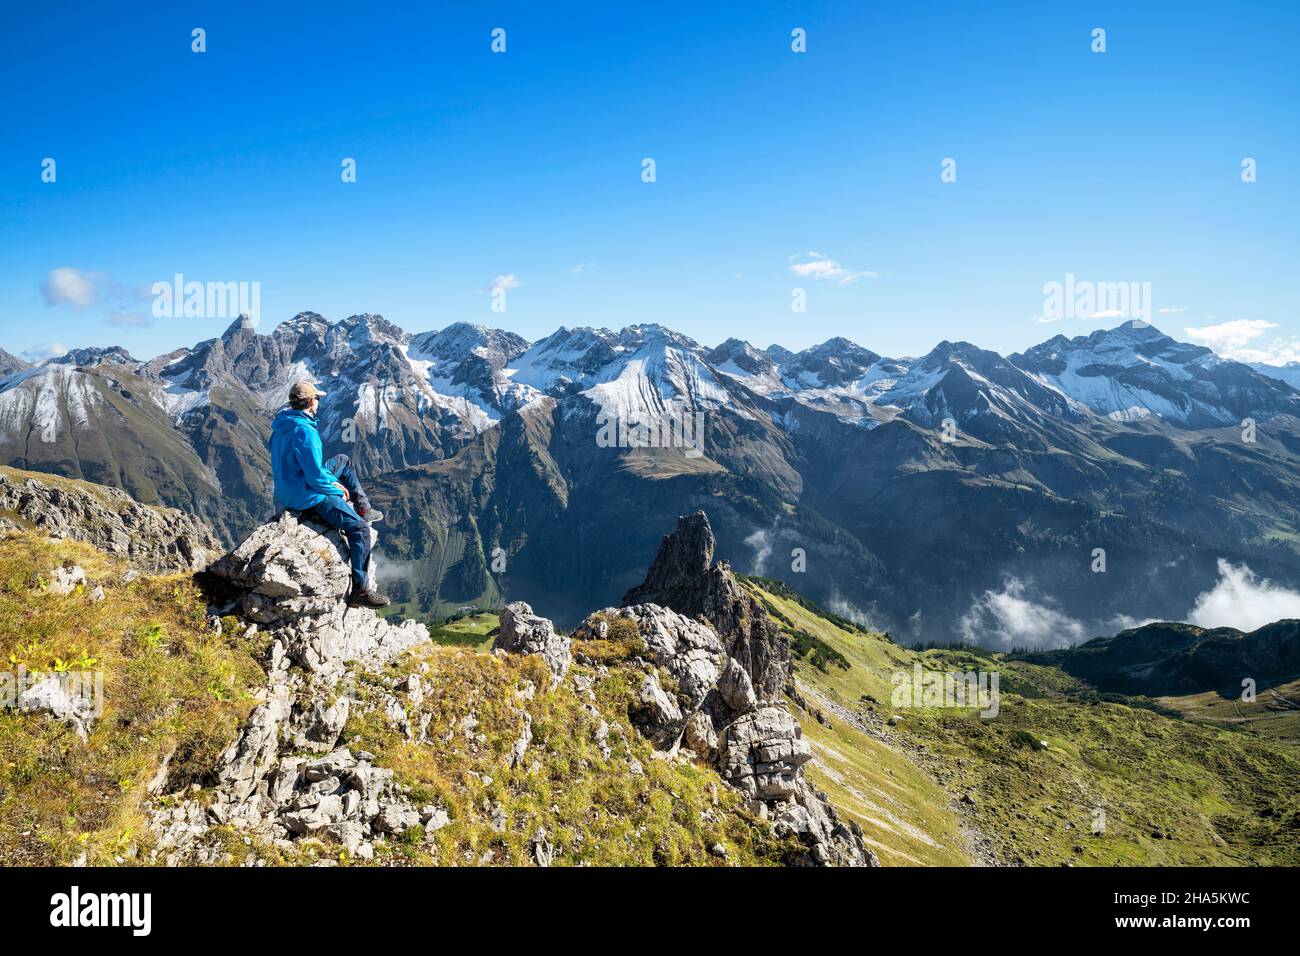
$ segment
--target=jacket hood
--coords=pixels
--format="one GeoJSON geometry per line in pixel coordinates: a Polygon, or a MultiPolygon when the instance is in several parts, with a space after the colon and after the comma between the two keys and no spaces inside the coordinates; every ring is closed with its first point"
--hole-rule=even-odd
{"type": "Polygon", "coordinates": [[[279,412],[273,422],[273,433],[283,434],[305,425],[317,429],[317,423],[315,419],[304,411],[290,408],[285,408],[279,412]]]}

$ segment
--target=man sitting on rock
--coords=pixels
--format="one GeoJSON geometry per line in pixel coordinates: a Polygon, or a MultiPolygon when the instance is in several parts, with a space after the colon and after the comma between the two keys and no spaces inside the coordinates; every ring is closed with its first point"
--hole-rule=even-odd
{"type": "Polygon", "coordinates": [[[289,408],[283,409],[275,418],[269,444],[274,480],[274,499],[277,510],[288,510],[307,520],[312,520],[343,531],[348,541],[352,581],[348,599],[349,605],[379,608],[389,604],[389,599],[367,585],[372,535],[371,525],[382,520],[382,513],[372,508],[346,455],[340,454],[324,462],[316,417],[322,393],[310,381],[298,381],[289,391],[289,408]]]}

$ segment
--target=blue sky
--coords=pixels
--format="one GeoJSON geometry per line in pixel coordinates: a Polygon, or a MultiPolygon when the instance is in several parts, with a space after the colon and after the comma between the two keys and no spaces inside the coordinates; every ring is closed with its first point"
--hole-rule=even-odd
{"type": "Polygon", "coordinates": [[[840,334],[887,355],[917,354],[948,337],[1010,353],[1051,336],[1117,324],[1106,315],[1041,322],[1045,282],[1151,282],[1154,323],[1182,339],[1300,359],[1292,282],[1300,243],[1299,4],[1043,3],[885,5],[860,3],[558,4],[429,3],[402,14],[358,3],[266,3],[238,13],[214,3],[11,6],[0,47],[5,119],[0,125],[0,347],[34,356],[53,346],[122,344],[142,358],[221,333],[228,318],[152,318],[147,288],[180,272],[189,280],[260,282],[262,330],[307,309],[334,319],[369,310],[415,332],[465,320],[509,328],[535,340],[560,326],[661,322],[711,345],[731,336],[801,348],[840,334]],[[504,315],[490,310],[496,277],[515,276],[504,315]],[[207,30],[207,53],[191,52],[191,28],[207,30]],[[1258,182],[1241,182],[1242,158],[1257,160],[1258,182]],[[356,158],[357,182],[340,182],[343,158],[356,158]],[[506,29],[506,54],[489,50],[494,27],[506,29]],[[1090,51],[1092,28],[1106,29],[1106,53],[1090,51]],[[807,30],[807,53],[790,50],[793,28],[807,30]],[[806,289],[807,312],[791,312],[792,288],[806,289]],[[940,163],[955,158],[957,182],[940,182],[940,163]],[[41,182],[43,158],[57,160],[57,182],[41,182]],[[641,181],[642,158],[655,158],[657,181],[641,181]]]}

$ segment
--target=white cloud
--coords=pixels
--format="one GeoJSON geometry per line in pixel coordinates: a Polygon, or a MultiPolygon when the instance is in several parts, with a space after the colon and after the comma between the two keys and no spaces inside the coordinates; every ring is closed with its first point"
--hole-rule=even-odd
{"type": "Polygon", "coordinates": [[[515,274],[505,274],[496,276],[489,288],[489,291],[509,290],[517,288],[523,284],[515,274]]]}
{"type": "Polygon", "coordinates": [[[569,271],[574,274],[580,274],[596,264],[593,262],[580,262],[574,266],[569,271]]]}
{"type": "Polygon", "coordinates": [[[1237,361],[1274,366],[1281,366],[1293,362],[1300,362],[1300,340],[1293,338],[1289,340],[1278,339],[1265,348],[1253,349],[1245,348],[1235,350],[1229,357],[1237,361]]]}
{"type": "Polygon", "coordinates": [[[1277,365],[1300,360],[1300,340],[1294,339],[1276,338],[1270,343],[1256,343],[1268,330],[1277,328],[1276,323],[1260,320],[1235,319],[1214,325],[1197,328],[1189,327],[1183,329],[1188,339],[1206,346],[1225,358],[1238,361],[1277,365]]]}
{"type": "Polygon", "coordinates": [[[40,286],[41,293],[47,306],[70,305],[78,311],[83,311],[93,306],[102,305],[118,308],[119,314],[130,314],[139,304],[150,300],[153,296],[148,288],[133,288],[116,281],[102,271],[79,270],[71,267],[60,267],[51,270],[40,286]]]}
{"type": "Polygon", "coordinates": [[[868,271],[853,271],[838,262],[818,252],[810,251],[806,253],[790,256],[791,263],[789,267],[792,272],[799,277],[833,281],[839,284],[852,284],[863,278],[877,278],[879,273],[868,271]]]}
{"type": "Polygon", "coordinates": [[[1300,593],[1258,577],[1245,565],[1236,566],[1220,558],[1218,562],[1219,580],[1212,588],[1199,595],[1187,616],[1188,622],[1203,627],[1232,627],[1245,632],[1282,619],[1300,618],[1300,593]]]}
{"type": "Polygon", "coordinates": [[[1119,309],[1110,309],[1101,311],[1094,312],[1087,315],[1087,319],[1105,319],[1124,318],[1128,317],[1128,311],[1119,309]]]}
{"type": "Polygon", "coordinates": [[[1023,647],[1040,648],[1063,647],[1078,643],[1087,636],[1084,625],[1046,603],[1034,601],[1026,597],[1027,585],[1018,578],[1008,577],[1000,590],[988,590],[975,601],[957,625],[964,641],[986,647],[1023,647]]]}
{"type": "Polygon", "coordinates": [[[31,362],[38,363],[48,359],[60,357],[68,352],[68,348],[61,343],[56,343],[34,345],[23,351],[22,356],[31,362]]]}
{"type": "Polygon", "coordinates": [[[1277,324],[1261,320],[1236,319],[1211,326],[1205,326],[1200,328],[1184,327],[1185,335],[1193,341],[1205,345],[1222,354],[1228,353],[1247,344],[1265,334],[1268,329],[1275,328],[1277,324]]]}
{"type": "Polygon", "coordinates": [[[41,286],[41,291],[47,306],[55,306],[67,303],[79,310],[84,310],[94,304],[98,297],[97,285],[104,279],[103,273],[83,272],[71,267],[60,267],[50,271],[41,286]]]}
{"type": "Polygon", "coordinates": [[[1164,308],[1160,308],[1155,311],[1160,314],[1173,314],[1182,313],[1187,311],[1186,307],[1166,307],[1164,308]]]}

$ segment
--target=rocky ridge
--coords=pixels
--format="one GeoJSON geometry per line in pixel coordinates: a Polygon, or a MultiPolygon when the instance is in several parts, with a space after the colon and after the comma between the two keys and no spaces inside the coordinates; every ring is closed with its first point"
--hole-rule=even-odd
{"type": "MultiPolygon", "coordinates": [[[[643,643],[648,666],[638,689],[639,704],[629,715],[634,726],[662,752],[674,754],[683,749],[718,770],[724,781],[743,794],[758,817],[772,820],[777,835],[797,837],[807,850],[804,862],[817,865],[878,865],[855,823],[841,820],[824,794],[815,791],[801,770],[812,757],[811,747],[781,696],[794,686],[788,642],[760,604],[739,584],[726,562],[712,563],[716,542],[704,512],[680,517],[675,531],[665,537],[643,584],[629,591],[622,607],[593,612],[571,635],[578,640],[608,640],[614,630],[630,626],[643,643]]],[[[535,616],[526,604],[513,604],[502,613],[502,630],[493,649],[542,654],[558,680],[568,667],[568,639],[556,639],[550,622],[535,616]]]]}
{"type": "Polygon", "coordinates": [[[141,505],[120,489],[0,467],[0,530],[34,530],[53,538],[73,538],[128,561],[142,571],[157,573],[195,571],[204,568],[222,550],[212,530],[199,519],[172,508],[141,505]]]}
{"type": "MultiPolygon", "coordinates": [[[[344,731],[349,719],[377,708],[385,719],[402,726],[408,740],[429,742],[429,727],[413,727],[401,700],[420,698],[421,675],[383,676],[388,665],[430,640],[426,627],[413,621],[394,625],[369,609],[346,608],[347,558],[341,536],[286,514],[262,526],[202,575],[215,628],[236,619],[245,639],[265,643],[266,686],[235,740],[222,753],[205,789],[186,779],[170,781],[165,763],[150,788],[151,858],[173,866],[226,860],[231,830],[292,853],[303,839],[331,841],[359,860],[373,857],[377,841],[397,839],[419,824],[427,842],[448,820],[446,808],[419,802],[344,731]],[[351,692],[361,678],[373,686],[378,674],[381,692],[364,698],[351,692]]],[[[855,825],[844,823],[801,773],[812,752],[780,696],[791,680],[784,639],[723,564],[712,565],[713,538],[705,517],[685,517],[667,539],[642,589],[678,604],[680,610],[648,601],[593,613],[571,637],[556,632],[551,622],[520,602],[503,609],[495,653],[537,655],[550,673],[553,689],[568,679],[574,643],[632,627],[643,645],[641,680],[628,711],[629,722],[667,759],[696,759],[716,768],[724,781],[748,799],[750,812],[771,822],[774,833],[802,849],[795,860],[814,865],[875,865],[855,825]]],[[[529,750],[532,729],[525,713],[519,740],[506,761],[522,762],[529,750]]]]}
{"type": "MultiPolygon", "coordinates": [[[[209,569],[214,589],[229,598],[215,613],[240,615],[247,623],[247,638],[264,628],[270,640],[264,697],[215,768],[211,799],[204,805],[185,792],[168,794],[152,811],[151,824],[159,838],[155,855],[168,865],[217,862],[223,851],[209,828],[229,825],[290,850],[299,837],[328,836],[362,860],[373,855],[373,838],[399,835],[419,823],[428,825],[438,819],[437,807],[415,808],[393,781],[393,771],[372,765],[373,755],[345,747],[340,737],[353,707],[365,705],[348,693],[360,670],[379,670],[406,651],[429,640],[427,628],[413,621],[394,626],[368,609],[348,608],[343,601],[349,578],[347,554],[341,535],[285,514],[260,528],[209,569]]],[[[156,785],[158,794],[167,795],[165,766],[156,785]]]]}

